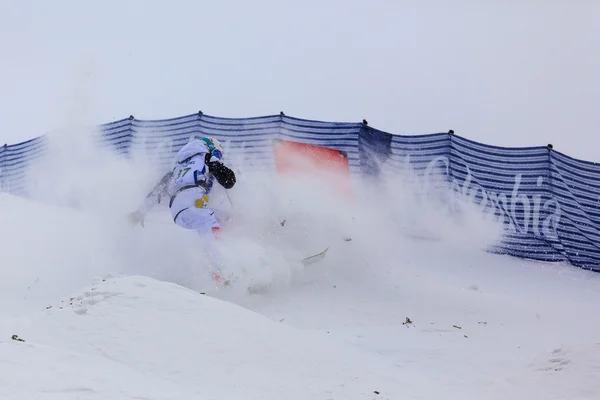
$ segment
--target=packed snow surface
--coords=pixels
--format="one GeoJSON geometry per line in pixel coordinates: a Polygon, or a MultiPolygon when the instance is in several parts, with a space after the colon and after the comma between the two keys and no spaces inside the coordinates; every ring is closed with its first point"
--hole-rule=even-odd
{"type": "Polygon", "coordinates": [[[229,199],[217,192],[213,206],[230,217],[216,246],[226,259],[226,273],[237,279],[230,288],[220,289],[209,279],[199,237],[174,225],[162,204],[148,216],[144,227],[128,225],[126,218],[161,174],[139,160],[127,160],[82,149],[74,159],[49,158],[34,167],[45,171],[30,180],[31,200],[0,194],[0,399],[497,399],[590,400],[600,398],[600,276],[562,264],[550,265],[490,254],[483,250],[498,237],[496,223],[458,199],[450,210],[438,196],[419,194],[418,183],[408,175],[384,184],[357,182],[354,201],[339,200],[315,180],[286,182],[261,173],[241,172],[229,199]],[[304,267],[298,260],[329,247],[329,252],[322,261],[304,267]]]}

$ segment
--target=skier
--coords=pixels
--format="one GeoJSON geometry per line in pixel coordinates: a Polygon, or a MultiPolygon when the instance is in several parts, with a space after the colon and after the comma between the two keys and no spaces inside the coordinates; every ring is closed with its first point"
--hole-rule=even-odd
{"type": "MultiPolygon", "coordinates": [[[[174,223],[186,229],[194,230],[206,238],[212,233],[214,238],[218,237],[220,226],[214,212],[208,205],[210,201],[209,197],[215,180],[226,189],[231,189],[236,183],[235,172],[223,164],[224,151],[221,144],[216,138],[196,136],[179,151],[175,159],[175,167],[163,176],[148,195],[138,209],[129,215],[129,220],[134,224],[140,223],[144,227],[144,217],[149,210],[161,202],[162,197],[166,195],[169,199],[169,206],[174,223]]],[[[218,256],[210,247],[210,240],[204,240],[204,247],[214,264],[219,264],[218,256]]],[[[219,281],[218,266],[213,265],[215,279],[219,281]]]]}

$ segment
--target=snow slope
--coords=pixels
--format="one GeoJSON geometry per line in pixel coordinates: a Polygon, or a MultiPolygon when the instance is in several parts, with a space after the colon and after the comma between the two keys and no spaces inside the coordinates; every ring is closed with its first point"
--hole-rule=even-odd
{"type": "Polygon", "coordinates": [[[327,339],[304,333],[234,305],[207,297],[175,285],[141,277],[103,279],[30,318],[16,320],[11,324],[2,326],[4,337],[15,331],[27,342],[9,343],[11,358],[5,359],[0,392],[3,398],[36,398],[45,393],[61,398],[71,395],[81,398],[202,398],[208,399],[231,398],[299,399],[312,398],[373,398],[373,390],[381,390],[384,399],[400,391],[405,381],[388,369],[375,357],[327,339]],[[12,376],[29,378],[15,380],[12,376]]]}
{"type": "Polygon", "coordinates": [[[0,349],[0,395],[4,398],[116,399],[225,398],[266,399],[296,398],[343,399],[597,399],[600,395],[600,319],[596,311],[600,298],[600,275],[562,265],[549,265],[489,254],[482,250],[496,238],[497,226],[457,200],[462,213],[448,212],[434,195],[426,196],[404,177],[384,186],[355,182],[357,200],[346,204],[327,194],[320,182],[284,182],[270,176],[244,171],[230,196],[234,207],[221,197],[215,206],[232,217],[218,246],[238,283],[228,290],[217,290],[208,278],[197,236],[174,226],[164,206],[149,215],[144,228],[129,226],[123,217],[136,206],[158,174],[140,160],[124,161],[98,151],[88,152],[84,149],[66,160],[51,155],[40,163],[46,173],[31,184],[34,201],[0,194],[0,349]],[[304,268],[297,260],[330,245],[329,255],[320,263],[304,268]],[[248,294],[245,288],[256,283],[271,286],[264,292],[248,294]],[[26,342],[10,340],[14,334],[26,342]]]}

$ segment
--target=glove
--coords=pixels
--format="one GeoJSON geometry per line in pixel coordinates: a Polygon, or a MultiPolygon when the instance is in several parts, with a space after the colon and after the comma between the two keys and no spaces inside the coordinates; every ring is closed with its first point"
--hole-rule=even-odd
{"type": "Polygon", "coordinates": [[[139,223],[143,228],[144,226],[144,221],[145,215],[143,212],[139,211],[135,211],[135,212],[130,213],[127,218],[130,223],[134,226],[139,223]]]}

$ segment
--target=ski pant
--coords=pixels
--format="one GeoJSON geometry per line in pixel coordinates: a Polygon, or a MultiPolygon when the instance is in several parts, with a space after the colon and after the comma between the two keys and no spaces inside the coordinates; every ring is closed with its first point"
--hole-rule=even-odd
{"type": "Polygon", "coordinates": [[[212,209],[208,208],[208,198],[202,188],[192,188],[177,193],[170,206],[171,214],[175,223],[183,228],[197,231],[199,234],[204,235],[210,233],[215,230],[221,228],[212,209]]]}
{"type": "Polygon", "coordinates": [[[222,263],[222,259],[221,255],[216,247],[216,239],[215,234],[220,229],[220,225],[215,216],[214,211],[207,206],[209,200],[202,188],[193,188],[179,192],[173,200],[170,206],[171,214],[175,223],[179,226],[183,228],[196,231],[201,237],[201,245],[210,263],[209,267],[215,273],[221,270],[222,263]]]}

